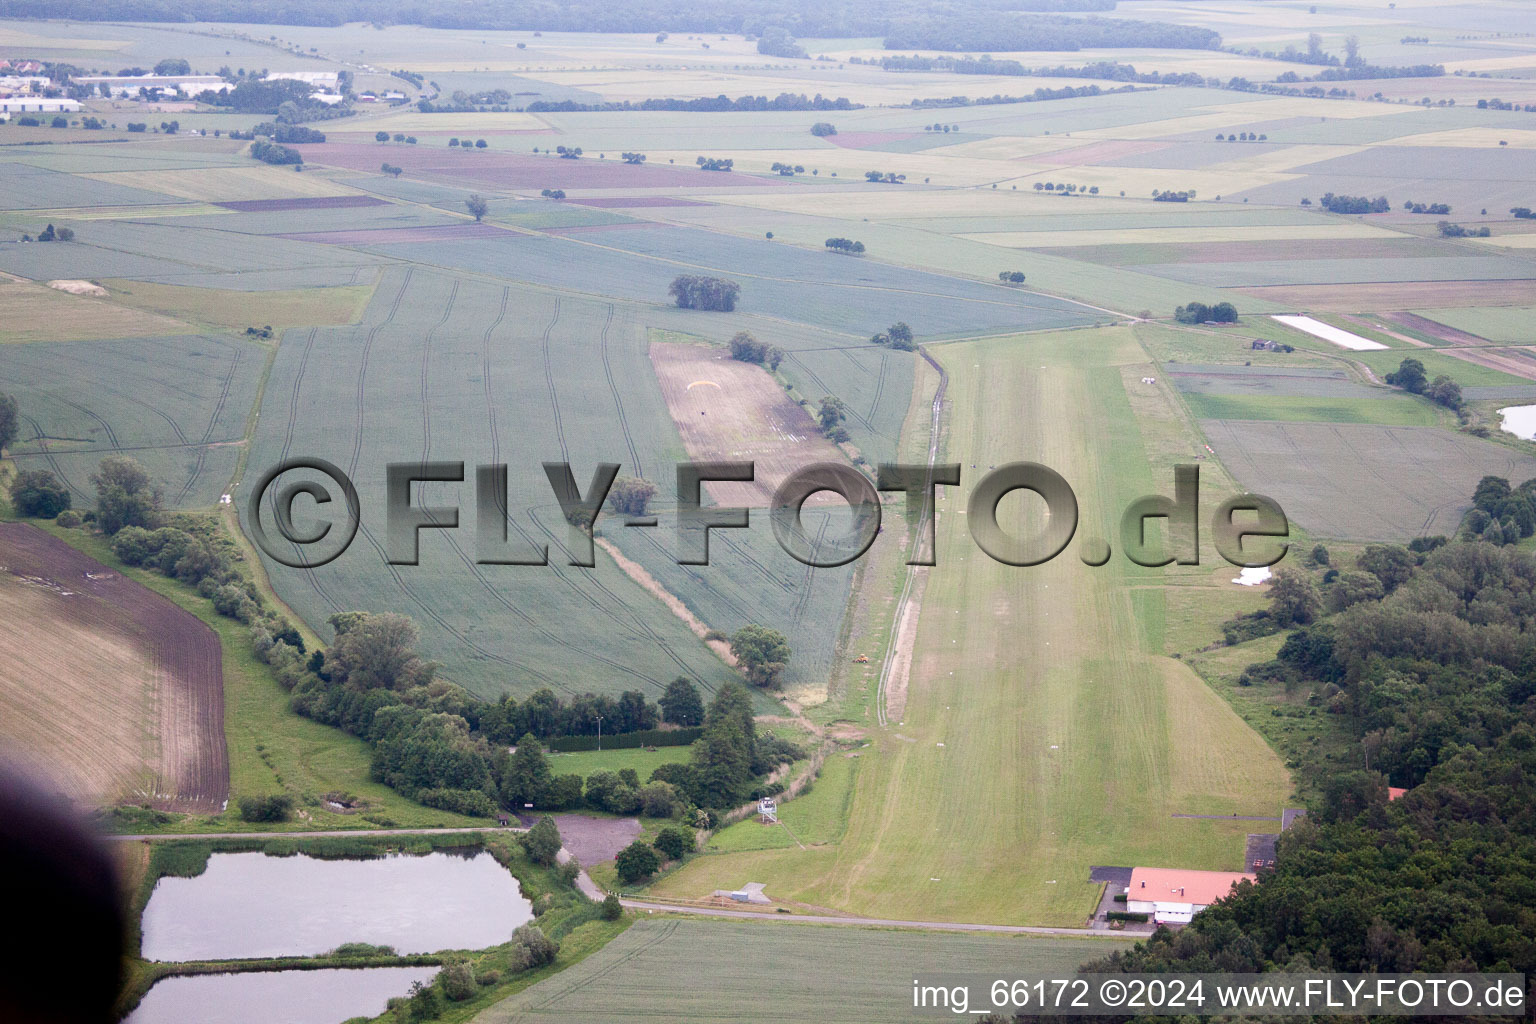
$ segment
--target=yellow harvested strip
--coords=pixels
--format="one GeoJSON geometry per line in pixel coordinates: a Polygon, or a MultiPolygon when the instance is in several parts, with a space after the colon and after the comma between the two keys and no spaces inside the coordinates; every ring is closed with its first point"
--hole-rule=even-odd
{"type": "Polygon", "coordinates": [[[87,173],[80,176],[200,202],[213,202],[257,199],[328,196],[354,194],[355,190],[313,173],[296,173],[292,170],[253,162],[251,166],[233,166],[168,170],[147,170],[87,173]]]}
{"type": "MultiPolygon", "coordinates": [[[[1536,131],[1524,128],[1502,127],[1471,127],[1411,135],[1392,140],[1390,144],[1396,146],[1454,147],[1463,148],[1504,148],[1501,143],[1507,143],[1508,148],[1527,149],[1536,148],[1536,131]]],[[[1530,61],[1536,66],[1536,55],[1530,61]]]]}

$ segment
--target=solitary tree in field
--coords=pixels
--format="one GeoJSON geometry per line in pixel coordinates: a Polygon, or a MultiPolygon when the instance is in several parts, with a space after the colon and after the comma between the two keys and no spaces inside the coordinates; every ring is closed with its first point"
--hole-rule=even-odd
{"type": "Polygon", "coordinates": [[[474,217],[477,222],[481,222],[488,211],[488,204],[484,197],[477,194],[471,194],[465,201],[465,205],[467,209],[474,217]]]}
{"type": "Polygon", "coordinates": [[[375,138],[377,142],[382,143],[388,142],[390,137],[388,132],[380,130],[375,133],[375,138]]]}
{"type": "Polygon", "coordinates": [[[656,485],[643,479],[632,477],[622,477],[617,480],[609,491],[608,502],[613,511],[619,514],[633,517],[646,515],[649,503],[657,491],[656,485]]]}
{"type": "Polygon", "coordinates": [[[782,672],[790,659],[791,651],[786,637],[778,631],[756,624],[749,624],[736,631],[730,639],[731,652],[751,683],[764,687],[776,685],[782,672]]]}

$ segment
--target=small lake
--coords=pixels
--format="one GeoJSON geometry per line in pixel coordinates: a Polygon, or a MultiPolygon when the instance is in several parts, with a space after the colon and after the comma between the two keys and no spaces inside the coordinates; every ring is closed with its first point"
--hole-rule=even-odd
{"type": "Polygon", "coordinates": [[[158,882],[144,911],[142,954],[147,960],[164,961],[252,958],[321,954],[350,941],[392,946],[401,954],[482,948],[506,942],[515,928],[532,919],[532,910],[516,879],[487,852],[466,856],[440,852],[422,856],[397,855],[365,860],[325,860],[302,856],[277,857],[251,852],[211,854],[206,871],[195,878],[165,877],[158,882]]]}
{"type": "Polygon", "coordinates": [[[171,977],[158,981],[123,1024],[273,1024],[334,1024],[358,1016],[375,1016],[385,1011],[388,999],[407,994],[414,981],[428,982],[438,972],[438,967],[385,967],[380,968],[266,972],[171,977]]]}
{"type": "Polygon", "coordinates": [[[1536,440],[1536,405],[1525,405],[1499,409],[1498,413],[1501,419],[1501,429],[1526,440],[1536,440]]]}

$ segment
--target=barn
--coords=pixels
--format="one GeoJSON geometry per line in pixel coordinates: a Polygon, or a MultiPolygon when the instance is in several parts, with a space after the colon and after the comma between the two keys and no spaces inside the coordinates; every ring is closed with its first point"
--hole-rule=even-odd
{"type": "Polygon", "coordinates": [[[1134,913],[1147,913],[1155,922],[1169,924],[1188,923],[1194,915],[1230,893],[1235,884],[1245,880],[1256,881],[1256,875],[1250,873],[1162,868],[1135,867],[1127,891],[1127,910],[1134,913]]]}

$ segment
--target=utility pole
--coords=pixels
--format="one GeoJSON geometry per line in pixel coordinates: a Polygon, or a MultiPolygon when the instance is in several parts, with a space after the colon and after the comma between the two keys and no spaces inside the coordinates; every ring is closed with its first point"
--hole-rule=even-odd
{"type": "Polygon", "coordinates": [[[600,753],[601,749],[601,724],[603,720],[603,716],[595,716],[598,724],[598,730],[597,737],[598,735],[597,749],[600,753]]]}

